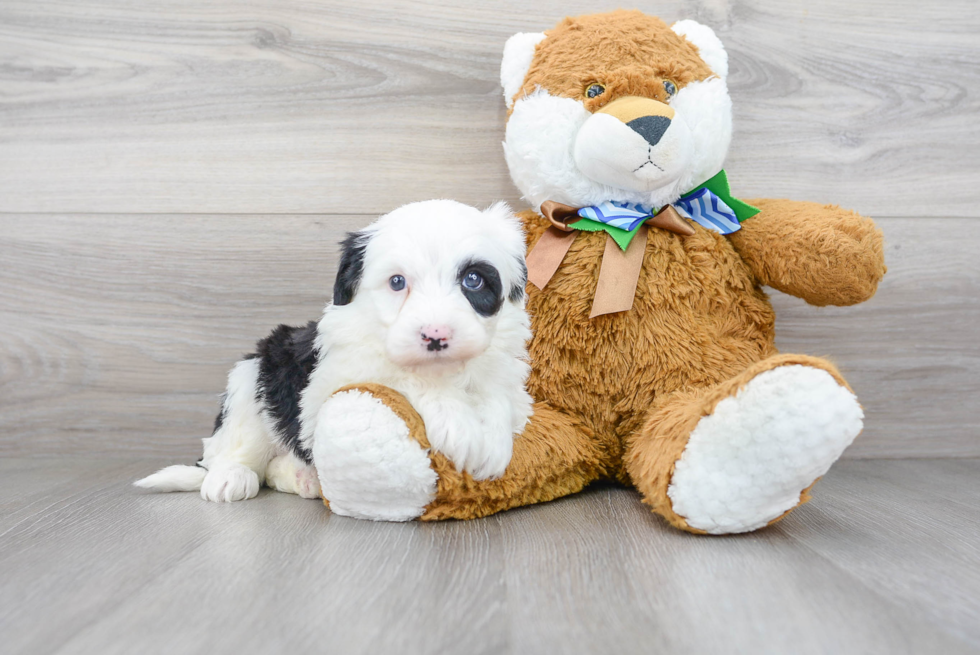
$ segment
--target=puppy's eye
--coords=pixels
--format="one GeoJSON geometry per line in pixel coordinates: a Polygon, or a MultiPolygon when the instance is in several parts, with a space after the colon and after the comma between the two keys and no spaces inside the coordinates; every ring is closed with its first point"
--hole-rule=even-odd
{"type": "Polygon", "coordinates": [[[478,272],[471,271],[462,279],[462,286],[468,290],[476,291],[482,288],[484,284],[484,279],[478,272]]]}
{"type": "Polygon", "coordinates": [[[400,291],[404,289],[406,285],[406,281],[404,277],[400,275],[393,275],[389,280],[389,285],[392,290],[396,291],[400,291]]]}
{"type": "Polygon", "coordinates": [[[668,96],[674,96],[677,92],[677,88],[676,84],[672,81],[668,79],[663,81],[663,86],[668,96]]]}
{"type": "Polygon", "coordinates": [[[605,91],[605,87],[602,84],[594,83],[587,87],[585,92],[588,98],[594,98],[600,95],[605,91]]]}

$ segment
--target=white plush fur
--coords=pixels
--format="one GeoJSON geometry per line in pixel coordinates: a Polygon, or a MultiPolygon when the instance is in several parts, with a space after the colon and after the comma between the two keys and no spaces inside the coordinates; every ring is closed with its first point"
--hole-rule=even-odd
{"type": "Polygon", "coordinates": [[[321,481],[324,497],[329,499],[331,511],[338,514],[372,520],[406,521],[418,517],[435,497],[437,476],[430,465],[428,453],[409,437],[408,426],[383,403],[369,394],[357,391],[345,391],[333,395],[322,405],[313,450],[321,481]]]}
{"type": "Polygon", "coordinates": [[[525,353],[530,330],[523,299],[505,301],[497,314],[484,318],[474,312],[460,290],[456,273],[464,262],[476,259],[488,261],[499,270],[506,295],[515,284],[523,288],[523,234],[518,222],[506,205],[498,204],[483,212],[449,201],[433,201],[405,206],[387,215],[366,231],[367,243],[363,278],[353,302],[342,306],[328,306],[319,325],[318,350],[322,356],[302,397],[302,443],[312,449],[323,405],[338,388],[360,382],[380,382],[404,394],[423,419],[430,445],[478,480],[501,476],[510,460],[514,435],[521,433],[531,414],[531,399],[523,386],[529,371],[525,353]],[[431,353],[418,340],[419,331],[428,324],[448,325],[455,341],[446,351],[431,353]],[[387,281],[397,273],[409,280],[406,292],[392,292],[387,281]]]}
{"type": "Polygon", "coordinates": [[[863,428],[863,412],[854,395],[823,370],[793,364],[764,372],[746,384],[736,395],[720,401],[712,413],[699,421],[675,469],[668,491],[675,512],[686,519],[690,526],[715,534],[747,532],[762,527],[798,504],[801,492],[826,472],[863,428]]]}
{"type": "Polygon", "coordinates": [[[689,19],[676,22],[670,27],[674,32],[684,37],[698,48],[699,55],[714,73],[723,79],[727,79],[729,67],[728,62],[728,55],[722,43],[713,30],[710,27],[689,19]]]}
{"type": "MultiPolygon", "coordinates": [[[[651,147],[633,130],[605,114],[591,114],[580,100],[553,96],[544,88],[517,99],[506,129],[504,151],[512,179],[527,200],[537,209],[544,200],[552,200],[578,207],[597,204],[609,200],[637,203],[656,208],[671,203],[718,172],[722,167],[731,140],[732,107],[723,73],[727,74],[727,56],[711,29],[689,21],[681,21],[674,28],[703,42],[707,64],[720,76],[692,83],[681,89],[669,102],[676,115],[660,142],[651,147]]],[[[512,80],[514,66],[508,66],[507,77],[512,80]]]]}
{"type": "Polygon", "coordinates": [[[506,104],[509,109],[513,105],[515,96],[521,88],[532,61],[536,45],[547,36],[543,33],[517,33],[510,37],[505,45],[501,65],[501,83],[506,104]]]}

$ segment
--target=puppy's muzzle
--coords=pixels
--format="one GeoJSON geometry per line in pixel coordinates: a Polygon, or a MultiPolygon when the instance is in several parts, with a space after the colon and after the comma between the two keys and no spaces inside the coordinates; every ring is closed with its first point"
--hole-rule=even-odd
{"type": "Polygon", "coordinates": [[[421,329],[420,335],[423,343],[428,351],[433,352],[439,352],[449,348],[449,343],[452,336],[452,332],[448,327],[442,326],[427,326],[421,329]]]}
{"type": "Polygon", "coordinates": [[[675,114],[674,110],[668,105],[652,99],[635,96],[625,96],[617,99],[598,110],[596,114],[605,114],[615,117],[641,136],[652,146],[657,145],[670,126],[675,114]]]}

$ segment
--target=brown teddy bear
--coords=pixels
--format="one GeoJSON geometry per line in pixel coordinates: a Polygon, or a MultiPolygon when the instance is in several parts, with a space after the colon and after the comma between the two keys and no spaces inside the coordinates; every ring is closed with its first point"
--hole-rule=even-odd
{"type": "MultiPolygon", "coordinates": [[[[870,299],[884,273],[882,236],[871,220],[837,207],[785,200],[734,198],[723,167],[733,127],[726,51],[711,29],[689,20],[670,25],[639,12],[620,11],[566,19],[547,33],[514,35],[506,45],[500,73],[509,112],[504,148],[513,181],[536,210],[522,213],[528,238],[528,304],[533,330],[529,390],[537,403],[524,433],[515,439],[512,461],[502,478],[479,481],[459,471],[439,452],[428,452],[438,479],[418,511],[421,519],[470,518],[570,494],[599,479],[614,479],[635,487],[653,510],[679,529],[715,534],[751,531],[778,520],[809,498],[810,489],[862,429],[863,412],[847,383],[832,364],[816,357],[778,353],[774,344],[774,312],[761,286],[768,285],[817,305],[850,305],[870,299]]],[[[405,424],[400,436],[428,449],[423,423],[402,396],[380,386],[362,386],[405,424]]],[[[390,491],[398,476],[378,472],[378,485],[390,491]]]]}

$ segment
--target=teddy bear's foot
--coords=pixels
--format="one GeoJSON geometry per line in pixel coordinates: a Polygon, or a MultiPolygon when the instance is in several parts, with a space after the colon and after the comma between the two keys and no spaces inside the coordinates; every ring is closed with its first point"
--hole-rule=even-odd
{"type": "Polygon", "coordinates": [[[712,411],[698,421],[674,470],[667,492],[674,512],[685,520],[688,526],[712,534],[738,533],[758,529],[781,517],[800,503],[809,487],[826,472],[862,429],[863,412],[853,393],[835,379],[827,370],[803,365],[787,365],[763,371],[744,384],[736,393],[719,401],[712,411]]]}
{"type": "Polygon", "coordinates": [[[411,434],[411,430],[421,430],[421,420],[410,426],[392,404],[396,399],[407,405],[407,401],[393,392],[378,385],[366,385],[339,391],[326,402],[319,412],[312,450],[324,499],[335,514],[373,520],[406,521],[419,517],[436,496],[437,474],[431,467],[428,453],[411,434]]]}

